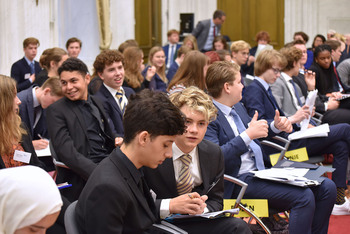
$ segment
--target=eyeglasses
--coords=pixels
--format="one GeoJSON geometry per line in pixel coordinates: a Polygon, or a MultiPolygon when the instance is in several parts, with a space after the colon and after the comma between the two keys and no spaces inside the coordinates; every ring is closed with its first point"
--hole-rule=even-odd
{"type": "Polygon", "coordinates": [[[282,72],[280,71],[282,70],[280,70],[276,68],[271,68],[276,75],[282,72]]]}

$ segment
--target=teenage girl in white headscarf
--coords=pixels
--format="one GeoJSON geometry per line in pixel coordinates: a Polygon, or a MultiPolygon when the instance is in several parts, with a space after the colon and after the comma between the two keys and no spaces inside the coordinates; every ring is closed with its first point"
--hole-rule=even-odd
{"type": "Polygon", "coordinates": [[[48,173],[36,166],[23,166],[0,170],[0,234],[45,233],[47,228],[53,225],[57,218],[61,209],[62,203],[61,196],[55,183],[48,173]]]}

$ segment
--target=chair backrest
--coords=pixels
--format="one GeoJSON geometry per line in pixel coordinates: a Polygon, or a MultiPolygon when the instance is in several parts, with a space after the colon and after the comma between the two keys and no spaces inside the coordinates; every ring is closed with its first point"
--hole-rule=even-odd
{"type": "Polygon", "coordinates": [[[75,208],[76,208],[77,201],[74,201],[74,202],[70,204],[66,210],[64,218],[65,227],[67,234],[79,234],[78,225],[77,225],[75,208]]]}

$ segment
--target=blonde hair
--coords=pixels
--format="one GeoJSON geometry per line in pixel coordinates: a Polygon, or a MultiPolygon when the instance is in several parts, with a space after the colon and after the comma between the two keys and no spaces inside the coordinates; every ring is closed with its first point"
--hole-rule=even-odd
{"type": "MultiPolygon", "coordinates": [[[[158,46],[154,46],[156,47],[152,47],[149,53],[149,65],[154,66],[154,64],[152,62],[154,54],[160,51],[162,51],[164,52],[162,47],[158,46]]],[[[168,82],[168,81],[165,74],[166,65],[164,61],[163,67],[157,68],[157,73],[163,82],[167,84],[168,82]]],[[[165,56],[165,53],[164,54],[165,56]]]]}
{"type": "Polygon", "coordinates": [[[198,50],[198,46],[196,37],[193,36],[193,35],[190,35],[186,36],[183,42],[183,45],[187,45],[186,44],[189,40],[193,45],[193,50],[198,50]]]}
{"type": "Polygon", "coordinates": [[[263,74],[267,70],[272,68],[273,64],[277,64],[281,67],[282,71],[286,65],[287,62],[283,55],[279,52],[275,50],[263,50],[258,56],[254,64],[254,72],[255,76],[259,76],[263,74]]]}
{"type": "Polygon", "coordinates": [[[240,51],[245,49],[249,49],[251,48],[249,44],[246,42],[242,40],[238,40],[238,41],[233,42],[231,45],[230,49],[231,51],[236,53],[240,51]]]}
{"type": "Polygon", "coordinates": [[[6,155],[13,153],[13,145],[21,141],[23,134],[26,134],[26,132],[21,126],[21,119],[18,114],[14,110],[14,100],[17,94],[16,91],[16,84],[15,80],[10,77],[4,75],[0,75],[0,101],[1,99],[0,106],[0,155],[6,155]]]}
{"type": "Polygon", "coordinates": [[[181,108],[185,105],[186,105],[190,108],[195,111],[197,111],[203,114],[208,122],[214,121],[216,118],[217,114],[217,110],[212,101],[212,100],[208,94],[207,94],[202,90],[197,87],[193,86],[191,86],[179,92],[176,92],[170,95],[170,99],[172,103],[180,109],[181,108]]]}

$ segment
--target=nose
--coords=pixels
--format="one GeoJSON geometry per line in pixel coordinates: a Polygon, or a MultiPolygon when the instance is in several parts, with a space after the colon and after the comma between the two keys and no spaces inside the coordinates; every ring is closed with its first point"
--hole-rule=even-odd
{"type": "Polygon", "coordinates": [[[18,97],[17,95],[16,97],[16,101],[17,105],[20,105],[21,103],[21,101],[18,97]]]}
{"type": "Polygon", "coordinates": [[[187,126],[187,131],[192,133],[196,133],[198,130],[197,125],[195,124],[191,124],[187,126]]]}
{"type": "Polygon", "coordinates": [[[72,89],[73,87],[73,85],[69,82],[68,81],[66,86],[68,90],[72,89]]]}
{"type": "Polygon", "coordinates": [[[171,146],[170,149],[165,152],[165,157],[167,158],[171,158],[173,154],[171,146]]]}

